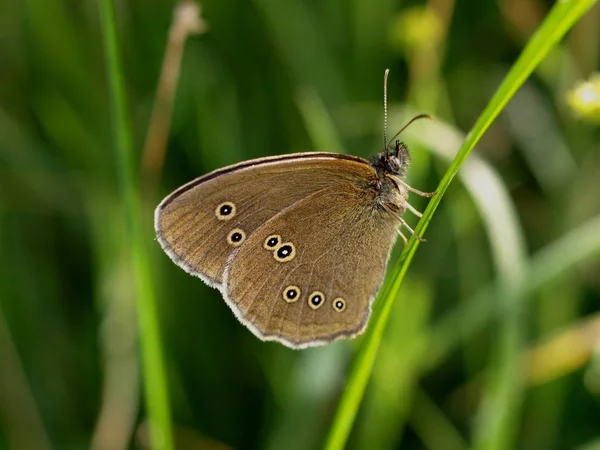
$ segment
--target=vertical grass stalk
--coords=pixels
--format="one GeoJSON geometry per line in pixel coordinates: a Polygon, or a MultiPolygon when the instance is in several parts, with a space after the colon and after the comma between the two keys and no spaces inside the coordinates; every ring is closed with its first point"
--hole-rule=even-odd
{"type": "Polygon", "coordinates": [[[141,219],[141,203],[139,198],[137,178],[135,169],[131,128],[127,113],[123,72],[121,67],[113,0],[99,0],[100,14],[108,76],[110,100],[112,104],[112,113],[115,153],[120,185],[123,212],[126,217],[128,242],[136,290],[144,379],[145,395],[149,425],[151,448],[169,450],[173,448],[165,365],[161,344],[155,295],[149,262],[149,253],[146,247],[147,239],[141,219]]]}

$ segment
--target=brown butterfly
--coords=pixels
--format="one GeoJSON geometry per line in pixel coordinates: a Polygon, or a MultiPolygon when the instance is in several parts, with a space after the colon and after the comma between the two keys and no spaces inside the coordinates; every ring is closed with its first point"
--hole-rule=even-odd
{"type": "MultiPolygon", "coordinates": [[[[394,136],[388,145],[384,132],[384,150],[370,162],[358,157],[328,153],[302,153],[255,159],[216,170],[181,187],[165,198],[155,210],[155,229],[162,248],[177,265],[220,291],[237,318],[261,339],[277,341],[294,349],[325,344],[340,338],[352,338],[363,332],[370,316],[372,302],[382,283],[389,255],[398,234],[406,242],[401,226],[420,239],[401,216],[408,209],[418,217],[422,215],[407,202],[409,191],[428,197],[435,195],[410,188],[403,179],[409,163],[408,148],[394,136]]],[[[384,80],[384,101],[387,123],[387,69],[384,80]]],[[[427,116],[419,114],[407,126],[415,120],[427,116]]]]}

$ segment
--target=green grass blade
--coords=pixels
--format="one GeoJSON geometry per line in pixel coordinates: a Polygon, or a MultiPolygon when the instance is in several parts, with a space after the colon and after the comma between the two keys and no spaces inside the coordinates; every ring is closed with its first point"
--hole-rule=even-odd
{"type": "MultiPolygon", "coordinates": [[[[583,14],[594,4],[596,0],[567,0],[556,3],[509,72],[468,135],[458,154],[440,182],[436,195],[431,199],[416,230],[419,235],[423,236],[444,194],[465,160],[481,137],[515,93],[541,61],[583,14]]],[[[391,282],[387,284],[349,376],[347,385],[343,393],[325,444],[326,449],[344,449],[374,364],[378,349],[392,306],[411,261],[420,242],[412,238],[403,253],[391,276],[391,282]]]]}
{"type": "MultiPolygon", "coordinates": [[[[482,448],[490,443],[504,442],[503,447],[512,448],[513,444],[509,442],[514,433],[514,421],[521,404],[523,384],[520,364],[514,364],[525,345],[523,321],[527,319],[522,310],[524,305],[511,287],[520,286],[527,268],[527,259],[525,239],[519,223],[519,218],[508,191],[498,173],[477,154],[473,154],[464,164],[459,176],[472,198],[481,218],[491,246],[491,253],[498,279],[499,299],[510,313],[503,316],[497,333],[492,361],[494,369],[489,371],[482,392],[475,435],[476,448],[482,448]]],[[[458,147],[461,139],[449,126],[436,122],[431,127],[436,140],[424,138],[413,130],[409,135],[411,140],[432,141],[425,144],[442,157],[448,157],[448,153],[452,154],[451,146],[458,147]],[[443,142],[447,151],[439,147],[436,141],[443,142]]]]}
{"type": "Polygon", "coordinates": [[[141,219],[141,206],[138,194],[131,130],[126,108],[126,99],[122,67],[121,67],[114,9],[112,0],[100,0],[99,3],[109,85],[109,94],[112,105],[115,146],[123,209],[126,217],[130,247],[131,262],[135,281],[141,342],[145,391],[149,423],[151,448],[170,450],[173,445],[164,357],[161,347],[155,294],[149,261],[149,253],[146,247],[147,238],[141,219]]]}

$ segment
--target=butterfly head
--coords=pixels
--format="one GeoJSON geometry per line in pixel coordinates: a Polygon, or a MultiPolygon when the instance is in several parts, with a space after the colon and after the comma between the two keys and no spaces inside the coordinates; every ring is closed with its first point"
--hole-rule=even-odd
{"type": "Polygon", "coordinates": [[[406,175],[406,171],[410,161],[410,156],[407,146],[402,142],[395,140],[393,147],[388,148],[382,152],[372,160],[372,165],[377,171],[380,177],[383,178],[387,175],[393,175],[402,178],[406,175]]]}
{"type": "Polygon", "coordinates": [[[385,157],[385,167],[388,173],[402,177],[406,176],[406,170],[410,162],[410,157],[408,147],[402,142],[396,140],[393,149],[390,150],[385,157]]]}
{"type": "Polygon", "coordinates": [[[402,178],[406,175],[406,170],[409,164],[410,160],[409,152],[407,146],[396,138],[411,124],[415,121],[424,118],[433,118],[427,114],[420,114],[414,117],[403,127],[388,141],[387,138],[387,102],[386,98],[384,102],[385,108],[384,143],[384,150],[372,162],[373,167],[375,167],[380,176],[391,175],[402,178]]]}

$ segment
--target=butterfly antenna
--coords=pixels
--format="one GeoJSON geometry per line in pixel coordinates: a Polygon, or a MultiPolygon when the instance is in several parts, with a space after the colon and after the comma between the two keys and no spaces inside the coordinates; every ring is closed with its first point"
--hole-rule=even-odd
{"type": "Polygon", "coordinates": [[[432,120],[433,118],[431,115],[427,114],[419,114],[414,117],[391,138],[389,142],[391,144],[386,144],[385,150],[388,150],[389,147],[394,140],[410,125],[414,122],[420,119],[426,118],[432,120]]]}
{"type": "Polygon", "coordinates": [[[384,75],[384,131],[383,135],[384,139],[384,149],[387,149],[387,126],[388,118],[387,95],[387,83],[389,71],[389,69],[386,69],[384,75]]]}

